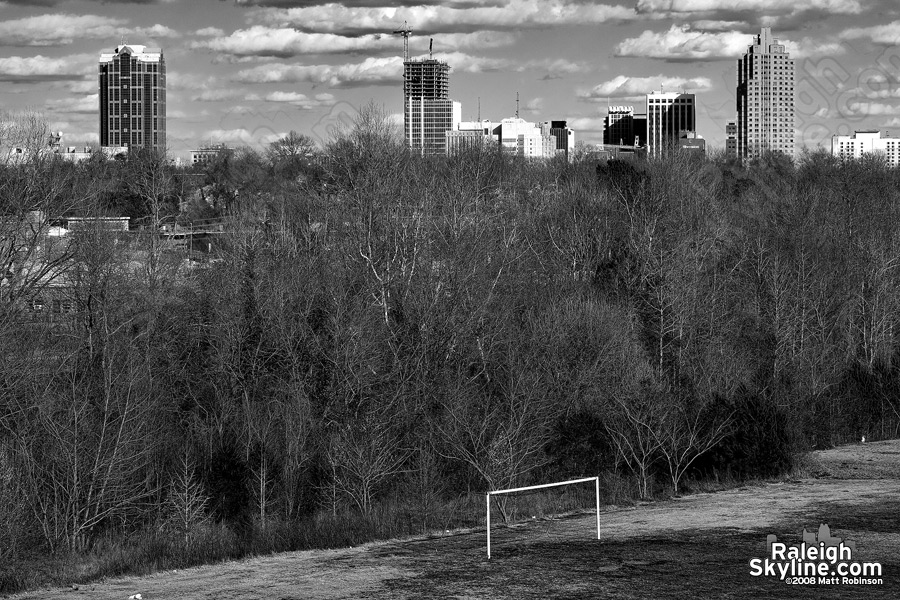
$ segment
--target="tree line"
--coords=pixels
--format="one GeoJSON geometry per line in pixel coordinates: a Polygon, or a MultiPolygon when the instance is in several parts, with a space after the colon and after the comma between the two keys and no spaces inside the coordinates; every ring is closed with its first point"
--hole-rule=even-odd
{"type": "Polygon", "coordinates": [[[880,156],[842,164],[822,151],[804,153],[795,162],[773,155],[743,166],[721,157],[673,153],[653,160],[527,162],[484,147],[434,160],[411,155],[382,111],[370,106],[322,149],[294,132],[262,152],[241,149],[194,170],[173,167],[163,156],[136,153],[124,161],[93,160],[75,165],[40,154],[0,166],[0,558],[92,549],[101,541],[147,532],[188,544],[215,524],[243,536],[320,519],[406,519],[411,530],[436,527],[453,501],[469,494],[583,475],[605,474],[623,481],[636,497],[679,491],[696,478],[772,476],[791,469],[802,451],[856,440],[895,437],[900,427],[897,356],[900,177],[880,156]],[[209,254],[169,248],[161,225],[205,220],[225,223],[209,254]],[[59,238],[48,235],[55,216],[129,215],[140,227],[125,235],[94,226],[59,238]],[[69,309],[61,316],[33,310],[38,294],[64,296],[69,309]]]}

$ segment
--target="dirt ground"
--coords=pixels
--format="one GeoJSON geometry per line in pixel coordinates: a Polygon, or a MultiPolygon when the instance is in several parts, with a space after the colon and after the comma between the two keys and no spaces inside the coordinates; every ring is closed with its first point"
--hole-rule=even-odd
{"type": "Polygon", "coordinates": [[[563,598],[606,599],[783,598],[900,598],[900,440],[844,447],[813,454],[809,469],[815,478],[762,484],[723,492],[700,494],[627,508],[608,507],[601,512],[600,541],[596,539],[596,516],[588,514],[556,520],[538,520],[493,531],[492,560],[486,560],[484,529],[435,537],[375,543],[356,548],[288,553],[132,578],[119,578],[76,589],[43,590],[13,597],[18,600],[125,599],[138,592],[145,599],[291,600],[370,599],[524,599],[563,598]],[[856,543],[853,561],[881,563],[882,585],[789,585],[775,577],[751,577],[749,561],[766,555],[766,535],[777,534],[779,542],[800,543],[802,530],[817,531],[821,523],[829,523],[833,535],[856,543]]]}

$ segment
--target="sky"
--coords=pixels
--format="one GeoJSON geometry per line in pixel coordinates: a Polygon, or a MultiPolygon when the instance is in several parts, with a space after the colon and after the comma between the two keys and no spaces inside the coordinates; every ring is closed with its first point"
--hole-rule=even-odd
{"type": "Polygon", "coordinates": [[[121,42],[163,48],[168,74],[168,146],[173,155],[186,157],[191,149],[211,143],[262,146],[294,129],[324,144],[364,106],[373,102],[402,123],[402,38],[391,34],[408,23],[411,57],[426,56],[432,38],[434,56],[451,65],[450,97],[462,103],[463,120],[514,117],[518,92],[520,116],[530,121],[567,120],[579,141],[600,142],[607,106],[631,106],[644,113],[646,93],[658,89],[696,93],[698,131],[711,146],[724,147],[726,121],[735,117],[736,60],[766,25],[796,60],[797,147],[830,147],[832,135],[873,128],[900,134],[900,5],[894,0],[640,0],[604,3],[585,0],[394,0],[66,0],[0,0],[0,111],[38,110],[63,134],[63,146],[98,142],[97,66],[100,53],[113,51],[121,42]]]}

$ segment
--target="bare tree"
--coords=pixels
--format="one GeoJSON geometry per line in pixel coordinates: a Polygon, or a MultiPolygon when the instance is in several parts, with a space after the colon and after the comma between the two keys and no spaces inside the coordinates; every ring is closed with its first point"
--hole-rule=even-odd
{"type": "Polygon", "coordinates": [[[690,406],[685,402],[679,402],[675,399],[667,412],[657,424],[657,428],[653,433],[658,443],[658,450],[667,465],[675,496],[679,494],[679,484],[685,473],[698,458],[710,450],[728,434],[731,420],[729,415],[718,415],[702,406],[690,406]]]}
{"type": "Polygon", "coordinates": [[[27,163],[39,158],[41,153],[48,149],[50,132],[48,123],[44,115],[38,111],[32,110],[27,110],[19,112],[0,112],[0,160],[0,164],[18,164],[27,163]]]}
{"type": "Polygon", "coordinates": [[[357,416],[352,423],[339,425],[329,441],[327,452],[327,459],[332,471],[335,488],[351,500],[364,515],[370,514],[378,491],[385,482],[403,471],[409,451],[404,445],[402,436],[396,425],[398,416],[391,410],[373,409],[364,415],[357,416]]]}
{"type": "Polygon", "coordinates": [[[206,511],[209,499],[204,490],[202,485],[197,479],[195,464],[186,449],[178,459],[175,470],[170,483],[166,503],[166,519],[165,526],[172,529],[180,538],[186,546],[197,529],[208,521],[209,517],[206,511]]]}
{"type": "Polygon", "coordinates": [[[657,390],[646,389],[614,397],[605,427],[617,451],[617,456],[637,475],[639,496],[643,499],[651,497],[651,489],[653,466],[657,459],[660,446],[659,430],[665,419],[665,408],[657,390]]]}
{"type": "MultiPolygon", "coordinates": [[[[460,461],[473,468],[490,490],[509,488],[523,483],[524,478],[547,462],[545,447],[550,438],[550,427],[558,410],[550,405],[538,374],[520,364],[518,369],[511,370],[498,397],[486,397],[478,393],[473,385],[463,383],[442,402],[445,418],[439,429],[444,441],[442,453],[448,458],[460,461]]],[[[503,498],[498,505],[504,520],[508,519],[503,498]]]]}

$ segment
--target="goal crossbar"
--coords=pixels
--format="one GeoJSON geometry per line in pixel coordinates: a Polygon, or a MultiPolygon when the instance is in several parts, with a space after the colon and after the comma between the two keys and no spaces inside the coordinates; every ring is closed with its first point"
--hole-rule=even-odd
{"type": "Polygon", "coordinates": [[[490,501],[492,495],[497,495],[514,493],[582,483],[593,481],[595,484],[595,493],[596,515],[597,540],[600,540],[600,506],[599,483],[599,477],[588,477],[574,480],[514,488],[499,490],[488,491],[486,494],[486,521],[487,543],[487,558],[491,559],[491,534],[490,501]]]}

